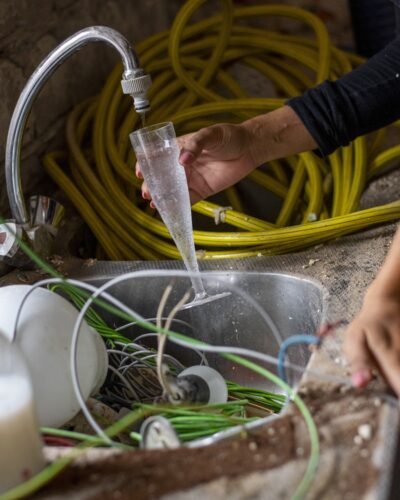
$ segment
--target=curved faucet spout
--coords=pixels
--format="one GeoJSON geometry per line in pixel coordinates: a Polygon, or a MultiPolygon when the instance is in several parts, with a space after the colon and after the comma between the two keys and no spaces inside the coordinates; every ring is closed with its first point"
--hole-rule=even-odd
{"type": "Polygon", "coordinates": [[[5,170],[8,196],[12,215],[18,224],[29,225],[29,217],[22,192],[20,169],[20,160],[23,134],[28,116],[36,97],[47,80],[66,59],[82,47],[91,42],[104,42],[114,48],[120,55],[124,68],[121,82],[124,93],[132,95],[137,112],[143,112],[150,108],[147,98],[147,91],[151,83],[150,77],[139,66],[138,58],[126,38],[113,29],[101,26],[95,26],[81,30],[64,41],[57,47],[39,64],[22,91],[15,107],[11,120],[6,143],[5,170]]]}

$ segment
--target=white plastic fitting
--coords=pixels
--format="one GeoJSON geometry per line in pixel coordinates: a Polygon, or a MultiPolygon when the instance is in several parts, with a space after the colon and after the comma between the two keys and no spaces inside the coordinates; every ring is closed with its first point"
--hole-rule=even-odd
{"type": "Polygon", "coordinates": [[[216,370],[208,366],[202,365],[196,365],[187,368],[180,372],[177,378],[186,378],[197,386],[199,391],[197,402],[200,402],[208,404],[213,404],[226,403],[228,398],[228,392],[226,382],[220,373],[216,370]]]}
{"type": "Polygon", "coordinates": [[[147,94],[152,82],[150,75],[147,74],[140,68],[134,71],[125,72],[121,81],[121,85],[123,93],[131,96],[134,101],[134,106],[137,113],[144,113],[150,110],[150,105],[147,94]]]}

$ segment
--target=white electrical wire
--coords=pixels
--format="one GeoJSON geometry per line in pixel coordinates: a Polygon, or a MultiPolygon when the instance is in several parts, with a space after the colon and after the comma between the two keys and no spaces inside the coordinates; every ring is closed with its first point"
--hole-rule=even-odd
{"type": "MultiPolygon", "coordinates": [[[[157,327],[160,329],[158,333],[158,347],[156,359],[157,369],[157,375],[165,394],[171,403],[177,403],[182,400],[183,395],[180,390],[176,385],[171,383],[171,379],[169,377],[169,367],[163,363],[165,347],[167,340],[167,335],[161,332],[162,321],[161,320],[162,314],[169,296],[172,290],[172,285],[168,285],[163,294],[157,313],[157,327]]],[[[190,296],[190,292],[188,290],[170,312],[164,325],[163,329],[169,331],[172,322],[175,316],[179,311],[187,302],[190,296]]]]}
{"type": "MultiPolygon", "coordinates": [[[[73,285],[93,292],[81,309],[75,323],[71,341],[70,365],[72,382],[75,394],[82,411],[95,432],[110,446],[116,445],[104,432],[91,415],[82,395],[77,374],[77,347],[81,326],[87,311],[93,302],[100,296],[136,321],[142,323],[148,323],[142,316],[108,293],[107,289],[122,282],[132,279],[151,277],[169,277],[173,276],[188,277],[190,273],[183,271],[135,271],[117,277],[109,281],[98,288],[78,280],[55,278],[45,279],[34,284],[24,297],[17,313],[14,327],[13,340],[16,338],[19,319],[24,304],[29,296],[35,289],[46,285],[59,283],[73,285]]],[[[180,346],[204,352],[221,353],[230,353],[252,358],[267,363],[278,364],[277,358],[249,349],[234,347],[209,345],[193,339],[193,343],[169,335],[170,340],[180,346]]],[[[253,307],[262,317],[269,327],[278,343],[279,343],[280,334],[272,319],[250,295],[234,285],[226,283],[227,287],[236,292],[242,299],[253,307]]],[[[296,365],[287,361],[284,365],[302,373],[306,370],[304,366],[296,365]]],[[[337,377],[327,376],[331,380],[342,384],[351,385],[348,380],[337,377]]],[[[315,374],[321,379],[321,373],[315,374]]],[[[312,375],[311,371],[307,370],[308,374],[312,375]]],[[[156,329],[156,325],[150,325],[156,329]]]]}
{"type": "Polygon", "coordinates": [[[135,390],[126,378],[125,376],[112,366],[110,364],[109,369],[109,370],[122,380],[127,387],[131,392],[133,397],[134,398],[138,401],[140,401],[139,395],[137,394],[135,390]]]}
{"type": "MultiPolygon", "coordinates": [[[[134,321],[115,328],[116,329],[114,330],[119,332],[136,325],[140,322],[134,321]]],[[[178,318],[174,318],[172,323],[177,323],[187,327],[193,331],[193,327],[187,322],[178,318]]],[[[156,321],[156,317],[152,318],[146,318],[147,323],[148,322],[152,322],[156,321]]],[[[165,321],[168,317],[164,316],[160,318],[162,319],[160,320],[165,321]]],[[[157,336],[159,334],[153,334],[157,336]]]]}
{"type": "MultiPolygon", "coordinates": [[[[193,346],[191,350],[195,352],[200,358],[200,365],[201,365],[210,366],[206,357],[201,351],[196,349],[193,346]]],[[[135,337],[135,341],[139,341],[146,338],[154,337],[158,337],[158,333],[145,333],[135,337]]],[[[183,323],[187,325],[190,325],[184,321],[180,322],[183,323]]],[[[139,322],[135,322],[136,324],[139,322]]],[[[192,329],[193,331],[193,327],[191,327],[192,329]]],[[[176,318],[175,321],[177,321],[176,318]]]]}

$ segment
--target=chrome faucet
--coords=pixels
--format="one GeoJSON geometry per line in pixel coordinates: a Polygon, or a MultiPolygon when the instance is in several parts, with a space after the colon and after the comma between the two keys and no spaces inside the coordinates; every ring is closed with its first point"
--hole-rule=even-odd
{"type": "Polygon", "coordinates": [[[151,77],[140,67],[136,54],[125,37],[113,29],[101,26],[95,26],[81,30],[67,39],[58,46],[39,64],[22,91],[15,107],[11,120],[7,137],[5,161],[5,171],[8,197],[13,220],[6,224],[0,225],[0,259],[18,267],[19,261],[13,257],[18,254],[16,240],[23,234],[24,238],[31,242],[33,248],[43,256],[50,251],[48,243],[56,231],[61,218],[62,209],[60,205],[46,197],[38,197],[30,201],[30,214],[28,214],[23,196],[21,183],[20,160],[23,134],[28,117],[35,99],[42,87],[59,66],[71,55],[85,45],[91,42],[104,42],[116,49],[122,60],[124,69],[121,82],[123,93],[131,95],[135,109],[139,113],[144,113],[150,109],[147,92],[151,84],[151,77]],[[48,208],[52,213],[47,213],[48,208]]]}

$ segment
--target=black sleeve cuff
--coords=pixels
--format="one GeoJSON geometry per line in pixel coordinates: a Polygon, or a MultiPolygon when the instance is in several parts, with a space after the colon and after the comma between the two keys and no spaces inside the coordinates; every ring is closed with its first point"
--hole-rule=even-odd
{"type": "Polygon", "coordinates": [[[330,121],[323,117],[323,113],[318,110],[318,104],[314,102],[313,98],[309,96],[309,90],[304,95],[290,99],[286,104],[294,110],[301,120],[319,147],[314,152],[319,156],[324,157],[329,155],[338,147],[337,143],[332,136],[332,131],[329,130],[330,121]]]}
{"type": "Polygon", "coordinates": [[[378,129],[391,123],[400,117],[400,36],[384,49],[365,63],[354,70],[335,81],[326,81],[315,87],[308,90],[301,96],[290,99],[287,103],[297,114],[317,143],[319,155],[327,156],[340,146],[346,146],[355,138],[378,129]]]}

